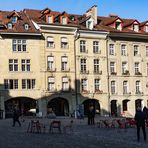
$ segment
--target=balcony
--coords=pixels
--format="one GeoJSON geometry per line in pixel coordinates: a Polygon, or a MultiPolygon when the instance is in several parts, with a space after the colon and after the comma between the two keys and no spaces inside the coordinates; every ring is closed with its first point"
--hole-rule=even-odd
{"type": "Polygon", "coordinates": [[[92,73],[101,75],[102,73],[102,71],[96,70],[92,73]]]}
{"type": "Polygon", "coordinates": [[[89,70],[82,70],[81,69],[80,74],[89,74],[89,70]]]}
{"type": "Polygon", "coordinates": [[[66,69],[61,69],[62,72],[70,72],[70,68],[64,68],[66,69]]]}
{"type": "Polygon", "coordinates": [[[135,94],[139,95],[143,95],[143,92],[139,91],[136,91],[135,94]]]}
{"type": "Polygon", "coordinates": [[[111,72],[111,75],[117,75],[117,72],[111,72]]]}
{"type": "Polygon", "coordinates": [[[93,53],[96,54],[101,54],[101,50],[96,51],[98,50],[93,50],[93,53]]]}
{"type": "Polygon", "coordinates": [[[51,68],[49,67],[48,66],[47,71],[51,72],[55,72],[56,70],[56,68],[51,68]]]}
{"type": "Polygon", "coordinates": [[[95,93],[98,94],[102,94],[104,92],[101,90],[97,90],[96,88],[95,93]]]}
{"type": "Polygon", "coordinates": [[[89,94],[91,92],[87,90],[82,90],[82,93],[87,94],[89,94]]]}
{"type": "Polygon", "coordinates": [[[129,71],[127,70],[126,70],[121,74],[124,75],[130,75],[129,71]]]}
{"type": "Polygon", "coordinates": [[[142,73],[138,71],[139,72],[135,72],[135,75],[140,76],[142,75],[142,73]]]}
{"type": "Polygon", "coordinates": [[[131,95],[131,92],[123,92],[123,95],[131,95]]]}

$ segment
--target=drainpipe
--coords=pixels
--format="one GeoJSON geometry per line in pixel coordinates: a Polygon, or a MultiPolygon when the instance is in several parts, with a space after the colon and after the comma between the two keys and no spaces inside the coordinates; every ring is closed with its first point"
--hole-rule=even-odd
{"type": "Polygon", "coordinates": [[[106,42],[106,48],[107,62],[107,76],[108,90],[108,105],[109,117],[111,114],[110,101],[110,86],[109,73],[109,62],[108,49],[108,37],[107,35],[106,42]]]}
{"type": "MultiPolygon", "coordinates": [[[[76,103],[75,101],[76,105],[77,108],[78,103],[78,93],[77,88],[78,90],[77,85],[77,69],[76,65],[77,63],[76,50],[76,41],[79,39],[80,35],[78,28],[75,30],[74,39],[74,57],[75,71],[75,99],[76,103]]],[[[77,117],[76,111],[75,113],[75,117],[77,117]]]]}

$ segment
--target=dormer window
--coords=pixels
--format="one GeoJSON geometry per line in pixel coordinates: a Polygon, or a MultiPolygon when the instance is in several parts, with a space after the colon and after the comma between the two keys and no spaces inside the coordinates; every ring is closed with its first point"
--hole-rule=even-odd
{"type": "Polygon", "coordinates": [[[8,29],[12,29],[12,23],[8,23],[7,25],[8,29]]]}
{"type": "Polygon", "coordinates": [[[93,27],[93,19],[90,18],[90,19],[86,21],[86,28],[91,29],[92,31],[93,27]]]}
{"type": "Polygon", "coordinates": [[[145,28],[145,32],[148,32],[148,25],[146,25],[145,28]]]}
{"type": "Polygon", "coordinates": [[[139,30],[139,25],[137,24],[133,24],[133,31],[138,32],[139,30]]]}
{"type": "Polygon", "coordinates": [[[117,22],[115,23],[115,27],[117,30],[121,30],[122,29],[121,24],[121,22],[117,22]]]}
{"type": "Polygon", "coordinates": [[[11,23],[16,23],[17,21],[17,17],[16,16],[12,16],[11,21],[13,22],[11,23]]]}
{"type": "Polygon", "coordinates": [[[61,20],[62,25],[63,24],[67,24],[67,18],[63,16],[61,20]]]}
{"type": "Polygon", "coordinates": [[[25,24],[24,27],[25,30],[28,30],[29,29],[29,25],[27,24],[25,24]]]}
{"type": "Polygon", "coordinates": [[[53,23],[53,17],[52,16],[48,16],[48,23],[53,23]]]}

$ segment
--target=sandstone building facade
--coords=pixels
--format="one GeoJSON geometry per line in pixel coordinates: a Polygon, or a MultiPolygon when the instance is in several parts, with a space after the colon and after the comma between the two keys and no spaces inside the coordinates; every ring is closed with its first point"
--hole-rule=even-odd
{"type": "Polygon", "coordinates": [[[40,115],[46,116],[51,108],[57,116],[68,116],[72,114],[74,110],[83,104],[84,108],[84,114],[86,114],[89,105],[93,104],[98,114],[105,115],[122,115],[133,116],[138,105],[142,108],[148,104],[147,92],[148,86],[148,21],[140,23],[137,19],[123,19],[116,15],[111,15],[107,17],[97,16],[97,6],[93,6],[83,15],[68,14],[67,12],[56,12],[49,9],[39,10],[25,9],[19,12],[13,11],[12,12],[2,11],[0,13],[1,24],[0,25],[0,51],[1,61],[0,65],[1,69],[0,74],[0,104],[4,115],[9,116],[14,106],[19,108],[25,115],[29,115],[28,111],[33,108],[37,109],[40,115]]]}

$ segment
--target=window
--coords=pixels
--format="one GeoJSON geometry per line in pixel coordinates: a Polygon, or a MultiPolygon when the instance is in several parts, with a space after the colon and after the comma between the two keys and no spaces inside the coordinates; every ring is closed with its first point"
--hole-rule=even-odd
{"type": "Polygon", "coordinates": [[[140,93],[141,91],[140,85],[140,81],[136,81],[136,94],[140,93]]]}
{"type": "Polygon", "coordinates": [[[111,94],[115,94],[116,92],[116,82],[115,81],[111,81],[111,94]]]}
{"type": "Polygon", "coordinates": [[[145,31],[148,32],[148,25],[145,26],[145,31]]]}
{"type": "Polygon", "coordinates": [[[82,40],[80,42],[80,52],[86,52],[86,41],[82,40]]]}
{"type": "Polygon", "coordinates": [[[52,16],[48,16],[48,23],[53,23],[53,17],[52,16]]]}
{"type": "Polygon", "coordinates": [[[82,74],[84,72],[86,72],[86,59],[81,59],[80,62],[80,66],[82,74]]]}
{"type": "Polygon", "coordinates": [[[11,19],[12,24],[13,23],[16,23],[17,21],[17,17],[15,16],[14,15],[11,19]]]}
{"type": "Polygon", "coordinates": [[[147,76],[148,74],[148,62],[147,65],[146,69],[147,67],[147,76]]]}
{"type": "Polygon", "coordinates": [[[115,71],[115,62],[110,62],[110,73],[114,73],[115,71]]]}
{"type": "Polygon", "coordinates": [[[29,30],[29,25],[27,24],[25,24],[24,27],[25,30],[29,30]]]}
{"type": "Polygon", "coordinates": [[[9,59],[9,71],[18,71],[18,60],[16,59],[9,59]]]}
{"type": "Polygon", "coordinates": [[[12,23],[8,23],[7,25],[8,29],[12,29],[12,23]]]}
{"type": "Polygon", "coordinates": [[[99,72],[99,59],[94,59],[94,72],[97,73],[99,72]]]}
{"type": "Polygon", "coordinates": [[[81,82],[81,86],[82,92],[85,91],[89,90],[87,88],[87,79],[82,79],[81,82]]]}
{"type": "Polygon", "coordinates": [[[136,32],[140,31],[139,30],[139,25],[137,24],[133,24],[133,30],[136,32]]]}
{"type": "Polygon", "coordinates": [[[64,25],[67,24],[67,18],[63,16],[62,18],[62,22],[60,22],[64,25]]]}
{"type": "Polygon", "coordinates": [[[65,56],[61,58],[61,70],[64,71],[68,70],[68,58],[65,56]]]}
{"type": "Polygon", "coordinates": [[[86,27],[89,29],[93,29],[93,21],[92,20],[88,20],[87,22],[86,20],[86,27]]]}
{"type": "Polygon", "coordinates": [[[126,46],[127,45],[123,44],[121,46],[121,54],[122,56],[126,56],[127,55],[127,51],[126,46]]]}
{"type": "Polygon", "coordinates": [[[67,77],[63,77],[62,80],[62,90],[65,91],[69,90],[69,81],[67,77]]]}
{"type": "Polygon", "coordinates": [[[30,71],[30,59],[22,59],[21,61],[22,67],[21,65],[22,71],[30,71]]]}
{"type": "Polygon", "coordinates": [[[22,79],[22,89],[34,89],[35,87],[35,79],[22,79]]]}
{"type": "Polygon", "coordinates": [[[16,39],[13,39],[12,42],[12,48],[15,53],[16,51],[19,52],[26,51],[26,40],[17,39],[19,40],[16,39]]]}
{"type": "Polygon", "coordinates": [[[48,90],[50,91],[54,91],[55,89],[55,78],[53,77],[48,77],[48,90]]]}
{"type": "Polygon", "coordinates": [[[18,80],[16,79],[4,79],[4,88],[7,89],[18,89],[18,80]]]}
{"type": "Polygon", "coordinates": [[[148,56],[148,46],[146,46],[146,56],[148,56]]]}
{"type": "Polygon", "coordinates": [[[139,73],[140,72],[139,68],[140,70],[139,64],[140,66],[139,62],[135,62],[134,64],[135,68],[135,74],[139,73]]]}
{"type": "Polygon", "coordinates": [[[114,46],[114,44],[109,44],[109,55],[115,55],[114,46]]]}
{"type": "Polygon", "coordinates": [[[115,24],[115,28],[118,30],[121,30],[122,29],[121,22],[117,21],[115,24]]]}
{"type": "Polygon", "coordinates": [[[95,79],[94,82],[95,87],[94,85],[95,88],[95,92],[98,91],[100,91],[100,79],[95,79]]]}
{"type": "Polygon", "coordinates": [[[123,94],[127,94],[128,92],[128,81],[123,81],[123,94]]]}
{"type": "Polygon", "coordinates": [[[97,41],[93,41],[93,53],[99,53],[99,42],[97,41]]]}
{"type": "Polygon", "coordinates": [[[66,37],[62,37],[61,40],[61,48],[68,48],[68,41],[66,37]]]}
{"type": "Polygon", "coordinates": [[[52,48],[54,48],[54,41],[53,37],[47,37],[47,47],[52,48]]]}
{"type": "Polygon", "coordinates": [[[47,59],[47,69],[52,71],[53,69],[54,71],[54,57],[52,56],[48,56],[47,59]]]}
{"type": "Polygon", "coordinates": [[[140,55],[139,54],[139,46],[138,45],[134,45],[134,56],[140,55]]]}
{"type": "Polygon", "coordinates": [[[126,73],[127,69],[127,62],[122,62],[122,73],[126,73]]]}

